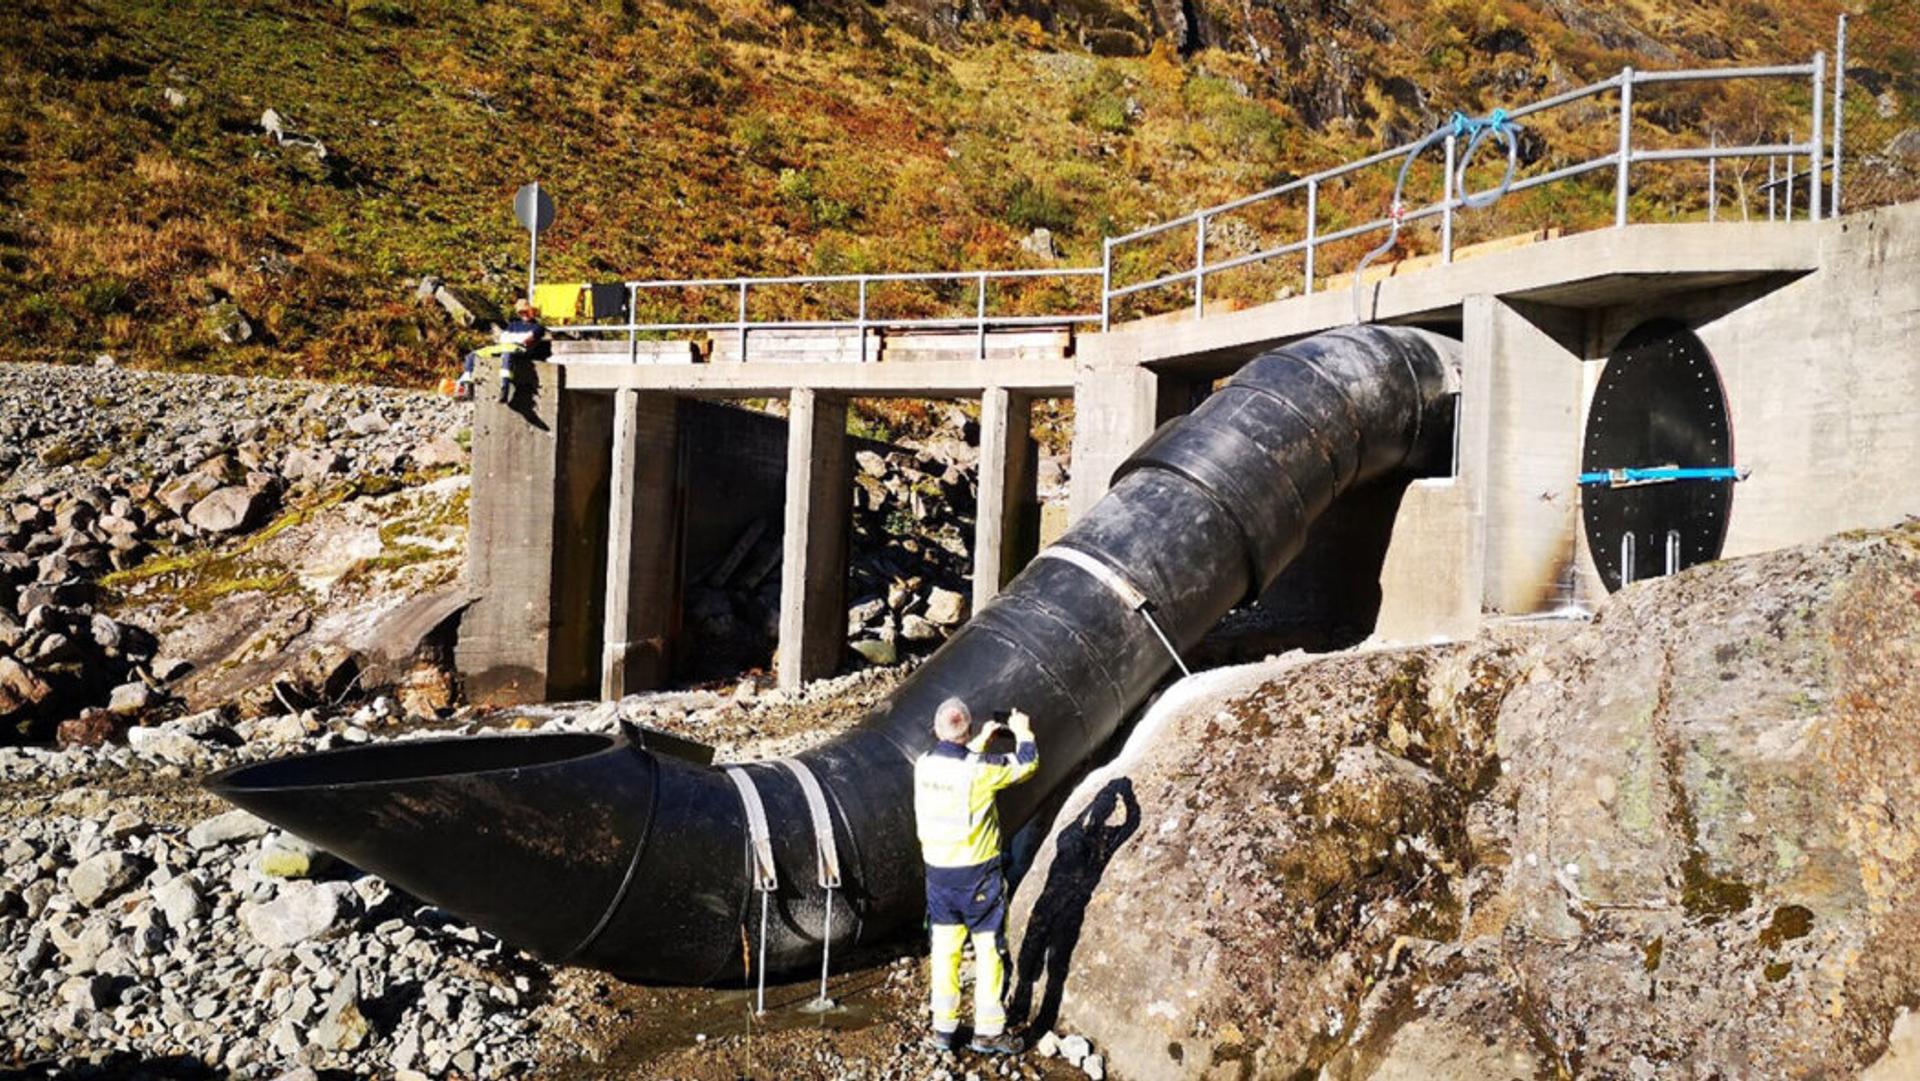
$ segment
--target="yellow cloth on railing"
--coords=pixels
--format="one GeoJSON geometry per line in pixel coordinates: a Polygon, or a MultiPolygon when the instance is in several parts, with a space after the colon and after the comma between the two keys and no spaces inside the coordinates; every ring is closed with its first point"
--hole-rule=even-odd
{"type": "Polygon", "coordinates": [[[532,302],[542,320],[552,322],[567,322],[579,319],[581,298],[586,289],[586,282],[537,284],[534,288],[532,302]]]}

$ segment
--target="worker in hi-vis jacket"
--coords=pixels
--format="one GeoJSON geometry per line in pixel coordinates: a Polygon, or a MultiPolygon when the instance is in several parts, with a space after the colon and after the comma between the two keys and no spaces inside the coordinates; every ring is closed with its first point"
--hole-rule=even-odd
{"type": "Polygon", "coordinates": [[[915,815],[926,868],[932,968],[931,986],[932,1044],[943,1052],[953,1050],[960,1019],[962,949],[970,933],[975,951],[974,1031],[969,1047],[977,1052],[1011,1054],[1021,1051],[1021,1040],[1005,1032],[1005,968],[1000,946],[1006,908],[1001,852],[1002,840],[994,793],[1029,778],[1038,768],[1037,749],[1027,715],[1015,709],[1004,724],[990,721],[971,743],[972,716],[966,703],[951,697],[937,707],[932,724],[939,743],[915,761],[915,815]],[[986,754],[986,743],[1002,729],[1011,731],[1017,742],[1013,753],[986,754]]]}

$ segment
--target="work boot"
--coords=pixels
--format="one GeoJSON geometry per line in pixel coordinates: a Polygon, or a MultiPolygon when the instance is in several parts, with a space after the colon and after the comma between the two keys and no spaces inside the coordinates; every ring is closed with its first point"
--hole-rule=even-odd
{"type": "Polygon", "coordinates": [[[927,1036],[927,1045],[940,1054],[951,1054],[955,1051],[956,1041],[956,1033],[934,1030],[927,1036]]]}
{"type": "Polygon", "coordinates": [[[991,1036],[975,1035],[969,1044],[969,1049],[977,1053],[1001,1055],[1018,1055],[1024,1050],[1024,1041],[1019,1037],[1011,1034],[1003,1033],[991,1036]]]}

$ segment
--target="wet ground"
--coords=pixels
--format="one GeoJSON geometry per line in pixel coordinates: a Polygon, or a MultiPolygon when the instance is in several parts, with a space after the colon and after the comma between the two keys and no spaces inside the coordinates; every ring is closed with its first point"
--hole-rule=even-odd
{"type": "Polygon", "coordinates": [[[548,1058],[537,1076],[572,1081],[611,1081],[630,1078],[729,1081],[742,1078],[887,1079],[964,1076],[1068,1079],[1085,1075],[1057,1060],[936,1054],[923,1045],[927,988],[924,956],[917,952],[834,976],[829,981],[830,1010],[817,1009],[817,979],[767,988],[765,1015],[754,1016],[755,989],[654,988],[624,983],[602,974],[571,970],[558,975],[550,1007],[558,1017],[547,1018],[551,1047],[575,1040],[577,1051],[548,1058]]]}

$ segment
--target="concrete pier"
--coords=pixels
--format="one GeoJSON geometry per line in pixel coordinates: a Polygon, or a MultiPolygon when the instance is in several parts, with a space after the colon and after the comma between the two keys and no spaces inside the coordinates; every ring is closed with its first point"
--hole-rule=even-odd
{"type": "Polygon", "coordinates": [[[1038,548],[1039,508],[1037,489],[1037,447],[1031,433],[1032,396],[1003,387],[989,387],[982,393],[980,415],[978,490],[973,558],[972,611],[979,611],[1032,557],[1038,548]]]}
{"type": "Polygon", "coordinates": [[[850,453],[846,428],[847,397],[799,387],[789,394],[789,431],[777,674],[779,686],[788,688],[835,673],[846,646],[845,586],[847,571],[847,533],[851,508],[850,453]]]}
{"type": "Polygon", "coordinates": [[[666,685],[672,670],[671,637],[678,601],[679,556],[675,523],[678,465],[678,403],[671,395],[634,390],[615,391],[606,564],[606,592],[600,693],[606,700],[666,685]]]}

